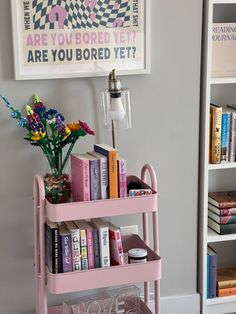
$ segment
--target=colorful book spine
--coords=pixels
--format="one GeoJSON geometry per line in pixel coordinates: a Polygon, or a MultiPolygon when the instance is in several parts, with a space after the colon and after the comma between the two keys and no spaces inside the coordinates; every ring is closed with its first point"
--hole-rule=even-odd
{"type": "Polygon", "coordinates": [[[108,169],[109,189],[109,198],[118,198],[118,185],[117,166],[117,159],[118,155],[116,150],[104,144],[99,145],[95,144],[94,146],[94,150],[97,152],[102,154],[108,158],[108,169]]]}
{"type": "Polygon", "coordinates": [[[215,221],[216,222],[222,225],[230,224],[235,223],[236,223],[236,215],[219,216],[211,211],[210,209],[208,212],[208,217],[209,217],[215,221]]]}
{"type": "Polygon", "coordinates": [[[227,162],[229,159],[229,136],[230,114],[227,112],[223,112],[222,115],[222,122],[221,139],[221,162],[227,162]]]}
{"type": "Polygon", "coordinates": [[[210,275],[209,292],[209,298],[215,298],[217,295],[217,255],[210,255],[209,266],[210,275]]]}
{"type": "Polygon", "coordinates": [[[123,265],[124,263],[124,255],[122,242],[121,237],[120,229],[114,226],[109,224],[109,235],[110,253],[111,264],[112,266],[119,265],[123,265]]]}
{"type": "Polygon", "coordinates": [[[236,295],[236,287],[232,287],[228,288],[218,289],[218,297],[224,297],[234,295],[236,295]]]}
{"type": "Polygon", "coordinates": [[[222,107],[212,105],[210,106],[211,118],[211,132],[210,151],[210,162],[214,164],[220,163],[221,159],[221,137],[222,117],[222,107]]]}
{"type": "Polygon", "coordinates": [[[87,241],[86,230],[84,229],[80,229],[81,248],[81,260],[82,270],[84,270],[88,269],[88,262],[87,245],[87,241]]]}
{"type": "Polygon", "coordinates": [[[81,261],[80,242],[80,231],[77,227],[73,222],[65,222],[65,224],[71,235],[72,251],[73,270],[75,271],[77,270],[81,270],[81,261]]]}
{"type": "Polygon", "coordinates": [[[230,135],[229,152],[229,160],[230,162],[234,162],[235,161],[235,157],[236,141],[236,112],[231,112],[230,115],[230,135]]]}
{"type": "Polygon", "coordinates": [[[236,207],[228,208],[223,208],[221,209],[209,203],[208,204],[208,209],[220,216],[223,216],[236,215],[236,207]]]}
{"type": "Polygon", "coordinates": [[[95,268],[94,251],[94,242],[93,231],[93,227],[86,229],[87,235],[87,246],[88,262],[88,268],[91,269],[95,268]]]}
{"type": "Polygon", "coordinates": [[[227,224],[223,225],[216,223],[215,221],[208,217],[208,226],[213,230],[219,234],[221,235],[232,234],[236,233],[236,225],[235,223],[231,224],[227,224]]]}
{"type": "Polygon", "coordinates": [[[69,234],[60,234],[61,251],[62,267],[62,272],[71,272],[73,269],[72,254],[71,235],[69,234]]]}
{"type": "Polygon", "coordinates": [[[46,224],[46,230],[45,228],[46,234],[46,260],[48,268],[50,272],[55,274],[61,272],[60,257],[60,245],[59,240],[60,242],[59,235],[59,230],[57,225],[49,226],[51,225],[46,224]]]}
{"type": "Polygon", "coordinates": [[[99,153],[95,152],[90,152],[87,154],[89,154],[99,159],[100,161],[100,181],[101,195],[101,199],[107,199],[108,197],[108,168],[107,157],[99,153]]]}
{"type": "Polygon", "coordinates": [[[100,258],[99,241],[99,232],[98,230],[94,228],[93,230],[94,240],[94,258],[95,268],[100,268],[100,258]]]}
{"type": "Polygon", "coordinates": [[[89,201],[90,199],[90,183],[89,166],[89,162],[88,158],[84,155],[72,154],[71,157],[71,170],[72,188],[72,192],[73,200],[76,201],[89,201]]]}
{"type": "Polygon", "coordinates": [[[123,198],[127,196],[127,173],[126,160],[120,157],[119,156],[117,161],[118,173],[118,194],[120,198],[123,198]]]}
{"type": "Polygon", "coordinates": [[[93,200],[97,200],[101,199],[101,195],[100,180],[100,164],[99,159],[96,159],[96,158],[91,156],[91,157],[89,160],[90,181],[90,199],[93,200]],[[95,159],[91,159],[92,158],[93,158],[95,159]]]}
{"type": "Polygon", "coordinates": [[[92,221],[95,228],[98,229],[99,235],[99,239],[100,259],[100,263],[101,267],[110,267],[110,257],[109,238],[109,232],[107,223],[103,221],[103,220],[99,218],[92,219],[92,221]]]}

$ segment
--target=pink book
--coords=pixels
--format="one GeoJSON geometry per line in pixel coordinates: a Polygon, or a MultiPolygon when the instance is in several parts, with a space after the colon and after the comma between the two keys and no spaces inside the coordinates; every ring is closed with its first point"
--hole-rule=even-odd
{"type": "Polygon", "coordinates": [[[119,265],[123,265],[124,264],[124,260],[123,245],[122,243],[120,229],[114,225],[112,223],[108,222],[109,233],[110,253],[111,266],[119,265]]]}
{"type": "Polygon", "coordinates": [[[126,164],[126,160],[120,157],[119,156],[117,161],[118,175],[118,193],[120,198],[126,197],[127,195],[127,173],[126,164]]]}
{"type": "Polygon", "coordinates": [[[72,188],[72,192],[73,200],[76,201],[89,201],[90,199],[90,184],[89,165],[89,161],[88,157],[84,154],[85,155],[79,154],[72,154],[71,157],[71,170],[72,188]]]}

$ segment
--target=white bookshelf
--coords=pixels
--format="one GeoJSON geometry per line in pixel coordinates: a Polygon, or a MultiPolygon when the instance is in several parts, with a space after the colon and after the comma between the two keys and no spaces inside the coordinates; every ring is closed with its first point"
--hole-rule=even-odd
{"type": "MultiPolygon", "coordinates": [[[[236,13],[236,0],[204,0],[204,9],[203,54],[202,67],[203,65],[202,78],[201,103],[201,128],[200,171],[200,184],[199,189],[200,193],[199,202],[199,257],[198,288],[201,295],[201,314],[211,314],[236,313],[236,296],[207,299],[207,248],[208,244],[224,252],[220,267],[228,267],[223,264],[232,263],[236,266],[236,254],[230,248],[235,245],[234,249],[236,250],[236,234],[226,235],[219,235],[208,227],[208,191],[220,190],[236,189],[236,162],[216,164],[208,164],[209,138],[209,115],[211,102],[226,103],[236,103],[236,77],[225,77],[211,78],[212,50],[211,42],[212,32],[213,16],[220,16],[221,20],[216,22],[228,22],[227,17],[223,20],[225,12],[229,12],[227,5],[231,4],[231,10],[234,3],[233,9],[236,13]]],[[[236,23],[236,14],[234,21],[236,23]]]]}

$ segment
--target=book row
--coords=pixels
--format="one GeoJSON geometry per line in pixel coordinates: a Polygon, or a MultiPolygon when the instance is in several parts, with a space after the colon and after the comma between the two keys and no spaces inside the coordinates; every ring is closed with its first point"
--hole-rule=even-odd
{"type": "Polygon", "coordinates": [[[64,222],[58,224],[47,220],[45,228],[45,235],[46,241],[45,245],[46,249],[46,263],[50,272],[53,273],[61,273],[79,270],[86,270],[90,269],[124,264],[124,258],[123,247],[121,239],[120,229],[111,223],[104,221],[99,218],[97,218],[90,221],[80,220],[64,222]]]}
{"type": "Polygon", "coordinates": [[[209,246],[208,245],[207,254],[207,298],[223,297],[232,295],[236,295],[236,267],[226,268],[222,268],[218,269],[218,258],[217,254],[215,250],[209,246]]]}
{"type": "Polygon", "coordinates": [[[217,192],[208,192],[208,226],[216,232],[221,235],[236,233],[236,191],[221,191],[217,192]]]}
{"type": "Polygon", "coordinates": [[[86,154],[71,154],[71,168],[72,190],[73,201],[87,201],[111,198],[126,197],[127,195],[127,177],[126,160],[118,156],[117,150],[105,144],[96,144],[93,151],[86,154]]]}
{"type": "Polygon", "coordinates": [[[236,109],[233,105],[229,105],[224,107],[211,104],[210,109],[209,134],[209,163],[215,164],[223,162],[234,162],[236,159],[235,151],[236,149],[236,109]]]}

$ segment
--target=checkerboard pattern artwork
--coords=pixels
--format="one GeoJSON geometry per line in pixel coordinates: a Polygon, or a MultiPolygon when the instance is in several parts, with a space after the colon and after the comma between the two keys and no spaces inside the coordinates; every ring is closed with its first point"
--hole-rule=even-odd
{"type": "Polygon", "coordinates": [[[34,29],[56,29],[58,26],[57,21],[55,22],[50,21],[50,11],[56,6],[63,8],[66,13],[66,17],[64,21],[64,28],[71,29],[99,28],[103,27],[107,28],[111,28],[115,26],[130,27],[131,25],[130,0],[59,0],[32,0],[33,16],[33,24],[34,29]]]}

